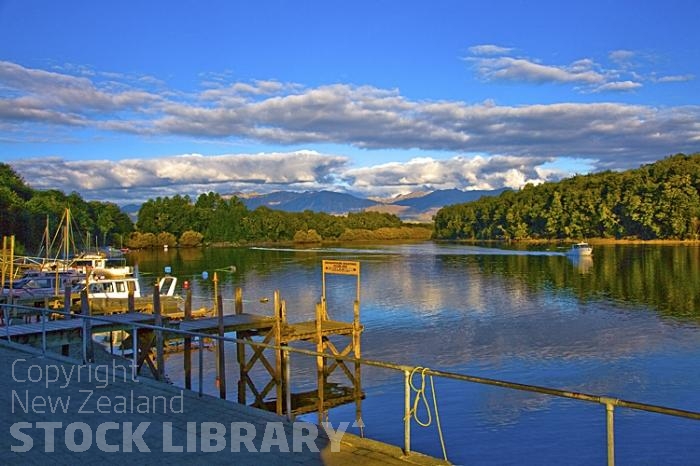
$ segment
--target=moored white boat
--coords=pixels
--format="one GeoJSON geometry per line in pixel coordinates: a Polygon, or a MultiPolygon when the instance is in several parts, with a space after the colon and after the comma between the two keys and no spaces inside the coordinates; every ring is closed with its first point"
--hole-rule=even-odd
{"type": "MultiPolygon", "coordinates": [[[[153,312],[153,295],[143,295],[138,278],[132,276],[120,277],[101,277],[91,276],[73,290],[77,293],[86,290],[92,314],[107,314],[115,312],[123,312],[128,310],[129,291],[133,291],[135,310],[153,312]]],[[[169,275],[159,279],[158,288],[163,315],[178,312],[182,298],[175,294],[177,278],[169,275]]]]}
{"type": "MultiPolygon", "coordinates": [[[[139,281],[136,277],[127,276],[121,277],[92,277],[81,285],[81,289],[87,285],[88,299],[100,298],[123,299],[128,298],[130,289],[133,290],[134,297],[138,298],[142,296],[139,281]]],[[[165,276],[159,280],[158,286],[161,296],[174,296],[176,286],[177,282],[177,278],[172,276],[165,276]]]]}
{"type": "Polygon", "coordinates": [[[7,281],[0,292],[0,297],[5,299],[20,300],[40,300],[47,297],[60,296],[64,291],[66,286],[72,287],[79,283],[85,277],[76,271],[54,272],[28,271],[21,279],[7,281]]]}

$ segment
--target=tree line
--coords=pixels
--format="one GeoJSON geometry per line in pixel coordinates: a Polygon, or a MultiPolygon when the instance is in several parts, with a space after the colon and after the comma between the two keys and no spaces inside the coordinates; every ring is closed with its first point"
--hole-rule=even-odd
{"type": "Polygon", "coordinates": [[[137,232],[130,236],[133,246],[148,247],[150,241],[160,244],[196,246],[198,242],[210,243],[241,244],[253,242],[287,242],[310,243],[324,241],[403,239],[429,239],[433,230],[420,225],[414,226],[404,224],[396,215],[376,212],[358,212],[340,216],[311,211],[289,212],[275,210],[262,206],[250,211],[240,199],[234,196],[226,197],[214,192],[198,195],[196,201],[186,195],[151,199],[143,204],[138,213],[137,232]],[[170,235],[166,238],[163,231],[170,235]]]}
{"type": "Polygon", "coordinates": [[[67,195],[58,190],[35,190],[28,186],[25,182],[8,164],[0,163],[0,236],[15,235],[18,253],[39,254],[44,244],[44,234],[48,223],[51,235],[54,235],[59,224],[62,220],[66,209],[70,209],[72,218],[71,227],[77,244],[84,248],[88,245],[117,245],[126,240],[134,229],[132,220],[114,203],[94,201],[86,201],[76,192],[67,195]]]}
{"type": "Polygon", "coordinates": [[[448,206],[439,210],[435,216],[434,237],[440,239],[475,240],[564,239],[597,238],[680,239],[698,239],[700,235],[700,152],[692,155],[678,154],[638,168],[621,172],[609,171],[586,175],[579,175],[557,182],[544,183],[536,186],[529,184],[519,191],[507,191],[496,197],[485,197],[473,202],[448,206]]]}
{"type": "MultiPolygon", "coordinates": [[[[66,208],[70,208],[78,233],[76,238],[84,238],[97,244],[143,248],[165,245],[196,246],[203,244],[243,244],[253,242],[305,242],[399,239],[428,239],[432,231],[422,225],[404,224],[396,215],[374,212],[349,213],[345,217],[309,211],[296,213],[274,210],[263,206],[251,211],[235,196],[225,197],[213,192],[199,195],[196,199],[179,195],[148,200],[140,208],[136,224],[114,203],[83,200],[76,191],[67,195],[58,190],[34,190],[6,164],[0,162],[0,235],[15,235],[20,250],[39,251],[46,225],[57,226],[66,208]]],[[[443,207],[435,215],[433,237],[439,239],[469,240],[568,239],[591,238],[700,239],[700,154],[678,154],[633,170],[579,175],[562,181],[526,186],[519,191],[507,191],[496,197],[485,197],[473,202],[443,207]]]]}
{"type": "Polygon", "coordinates": [[[345,217],[309,211],[292,213],[261,207],[251,211],[235,196],[227,198],[213,192],[202,194],[194,200],[187,196],[160,197],[146,201],[139,210],[136,223],[113,202],[86,201],[76,192],[67,195],[58,190],[33,190],[8,164],[0,163],[0,236],[15,235],[17,253],[43,255],[44,235],[47,223],[54,234],[67,209],[71,211],[72,229],[77,249],[85,249],[89,246],[108,246],[139,248],[161,247],[165,245],[186,247],[220,243],[231,245],[255,242],[282,242],[313,243],[323,241],[342,241],[402,239],[428,239],[433,232],[423,225],[406,225],[396,215],[374,212],[349,213],[345,217]]]}

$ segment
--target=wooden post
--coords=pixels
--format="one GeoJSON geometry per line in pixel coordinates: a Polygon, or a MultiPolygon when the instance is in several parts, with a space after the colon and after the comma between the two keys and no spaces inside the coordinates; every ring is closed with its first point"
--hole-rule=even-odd
{"type": "Polygon", "coordinates": [[[71,319],[71,305],[72,291],[71,287],[68,283],[64,289],[64,308],[63,310],[67,315],[64,316],[64,319],[71,319]]]}
{"type": "MultiPolygon", "coordinates": [[[[318,425],[322,425],[324,417],[324,403],[325,381],[325,359],[323,356],[317,355],[317,380],[318,402],[318,425]]],[[[316,327],[316,350],[319,354],[324,352],[324,347],[322,331],[322,323],[323,305],[319,302],[316,306],[316,317],[315,321],[316,327]]]]}
{"type": "Polygon", "coordinates": [[[2,266],[0,270],[0,289],[4,288],[5,284],[6,268],[7,256],[6,252],[7,246],[7,237],[3,235],[2,248],[2,266]]]}
{"type": "MultiPolygon", "coordinates": [[[[0,268],[0,289],[4,289],[5,285],[5,281],[7,265],[7,240],[8,240],[7,236],[3,236],[2,249],[2,265],[0,268]]],[[[6,323],[5,318],[5,311],[0,316],[0,322],[4,325],[9,325],[9,319],[10,321],[9,315],[6,323]]],[[[10,304],[11,302],[9,296],[5,303],[10,304]]]]}
{"type": "MultiPolygon", "coordinates": [[[[281,351],[282,363],[282,384],[286,407],[286,412],[287,418],[291,421],[293,421],[292,407],[291,402],[291,390],[289,360],[289,351],[281,351]]],[[[286,300],[281,300],[281,323],[284,328],[287,324],[286,300]]],[[[288,342],[283,345],[288,347],[288,342]]]]}
{"type": "MultiPolygon", "coordinates": [[[[218,349],[218,364],[219,386],[220,399],[226,399],[226,387],[225,364],[225,345],[223,340],[219,340],[217,345],[218,349]]],[[[218,334],[220,337],[224,337],[224,318],[222,301],[218,300],[217,312],[218,318],[218,334]]]]}
{"type": "Polygon", "coordinates": [[[130,280],[127,284],[128,291],[127,300],[128,312],[130,313],[134,313],[135,311],[135,301],[134,297],[135,289],[135,285],[130,280]]]}
{"type": "MultiPolygon", "coordinates": [[[[354,381],[354,395],[356,406],[356,422],[360,429],[361,435],[364,436],[363,424],[361,416],[361,366],[359,362],[355,362],[354,381]]],[[[359,300],[354,300],[353,336],[352,334],[354,356],[357,360],[361,358],[361,333],[359,311],[359,300]]]]}
{"type": "MultiPolygon", "coordinates": [[[[239,377],[237,389],[238,403],[242,404],[246,404],[246,383],[245,378],[246,374],[245,372],[246,358],[245,354],[246,350],[244,343],[236,343],[237,362],[239,366],[239,377]]],[[[236,286],[234,299],[235,305],[235,314],[240,316],[243,312],[242,288],[236,286]]],[[[243,332],[237,332],[236,335],[237,339],[243,339],[243,332]]]]}
{"type": "MultiPolygon", "coordinates": [[[[276,412],[279,416],[282,414],[283,402],[282,379],[282,351],[275,349],[275,374],[274,374],[276,389],[276,412]]],[[[281,317],[280,294],[279,290],[275,290],[273,295],[274,311],[274,328],[275,346],[281,346],[281,317]]]]}
{"type": "MultiPolygon", "coordinates": [[[[94,359],[94,350],[92,341],[91,320],[86,318],[83,327],[85,334],[83,338],[84,346],[83,350],[85,357],[83,363],[92,362],[94,359]]],[[[81,290],[81,315],[86,316],[91,316],[87,290],[81,290]]]]}
{"type": "Polygon", "coordinates": [[[10,261],[9,270],[9,276],[10,290],[9,295],[10,297],[8,301],[9,304],[14,304],[13,288],[14,270],[14,254],[15,236],[11,234],[10,239],[10,256],[9,263],[10,261]]]}
{"type": "MultiPolygon", "coordinates": [[[[156,330],[156,380],[163,380],[164,376],[164,339],[162,330],[156,330]]],[[[155,317],[155,326],[162,327],[163,323],[160,296],[160,290],[157,282],[154,286],[153,297],[153,310],[155,317]]]]}
{"type": "MultiPolygon", "coordinates": [[[[191,390],[191,348],[192,338],[186,335],[184,339],[184,363],[185,383],[185,387],[187,390],[191,390]]],[[[184,320],[187,321],[191,320],[192,306],[192,290],[187,286],[184,307],[184,320]]],[[[203,350],[200,343],[199,351],[203,350]]]]}
{"type": "MultiPolygon", "coordinates": [[[[71,319],[71,299],[72,295],[71,290],[72,292],[70,285],[66,285],[64,291],[64,312],[68,315],[64,315],[64,319],[71,319]]],[[[66,357],[70,354],[69,352],[70,344],[63,344],[61,350],[61,354],[66,357]]]]}
{"type": "Polygon", "coordinates": [[[243,305],[242,292],[242,288],[236,286],[235,290],[235,294],[234,298],[235,304],[235,315],[239,315],[243,313],[243,305]]]}
{"type": "Polygon", "coordinates": [[[15,235],[11,235],[10,238],[10,261],[9,278],[11,282],[14,278],[14,257],[15,239],[15,235]]]}
{"type": "Polygon", "coordinates": [[[220,299],[218,289],[218,276],[216,272],[214,272],[213,282],[214,286],[214,308],[217,312],[218,310],[218,304],[220,299]]]}

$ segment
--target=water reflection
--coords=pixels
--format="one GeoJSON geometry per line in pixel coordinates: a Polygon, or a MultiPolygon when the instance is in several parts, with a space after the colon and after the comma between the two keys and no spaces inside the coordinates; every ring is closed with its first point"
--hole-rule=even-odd
{"type": "Polygon", "coordinates": [[[581,274],[585,274],[590,273],[593,266],[593,256],[581,256],[571,255],[566,257],[572,264],[581,274]]]}
{"type": "MultiPolygon", "coordinates": [[[[508,380],[612,396],[694,410],[700,405],[700,380],[696,362],[700,354],[700,248],[696,246],[597,246],[593,258],[570,259],[558,251],[504,250],[471,246],[426,243],[367,247],[190,250],[134,254],[132,258],[145,272],[158,273],[168,264],[180,277],[191,277],[194,292],[204,301],[212,294],[211,271],[218,271],[223,296],[232,298],[234,286],[244,287],[245,310],[271,314],[271,304],[258,300],[279,288],[287,304],[289,321],[311,320],[321,292],[321,259],[359,260],[362,265],[361,318],[366,330],[362,338],[363,357],[445,369],[508,380]],[[202,270],[209,270],[210,280],[201,279],[202,270]]],[[[492,457],[495,463],[507,463],[509,457],[541,464],[560,462],[587,464],[601,462],[598,439],[605,435],[599,411],[561,400],[463,384],[442,383],[438,385],[442,402],[451,408],[442,415],[452,461],[464,463],[492,457]],[[592,447],[573,445],[568,437],[533,453],[527,446],[547,438],[561,437],[561,432],[575,432],[592,447]],[[568,462],[571,448],[582,454],[568,462]],[[520,437],[510,435],[517,424],[520,437]],[[467,437],[472,448],[461,448],[467,437]]],[[[367,393],[363,411],[368,430],[379,440],[401,443],[401,374],[370,369],[363,372],[363,386],[367,393]],[[394,424],[387,412],[395,412],[399,421],[394,424]]],[[[633,462],[641,450],[651,462],[686,464],[700,453],[695,437],[700,434],[694,425],[673,436],[671,430],[651,431],[648,424],[635,423],[618,449],[620,462],[633,462]],[[648,451],[647,445],[681,443],[677,450],[648,451]]],[[[329,289],[329,311],[338,320],[352,320],[353,280],[335,279],[329,289]]],[[[308,379],[296,377],[300,388],[313,387],[314,361],[295,358],[292,366],[301,374],[310,373],[308,379]]],[[[416,448],[438,455],[432,435],[415,433],[416,448]]],[[[670,426],[664,418],[653,425],[670,426]]],[[[352,421],[355,412],[349,411],[347,420],[352,421]]]]}

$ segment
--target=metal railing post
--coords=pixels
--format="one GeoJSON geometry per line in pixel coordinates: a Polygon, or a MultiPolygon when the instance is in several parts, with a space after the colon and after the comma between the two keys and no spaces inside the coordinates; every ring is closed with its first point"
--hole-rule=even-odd
{"type": "Polygon", "coordinates": [[[87,339],[87,320],[83,314],[81,314],[82,322],[82,361],[84,366],[88,363],[87,358],[87,348],[88,344],[87,339]]]}
{"type": "Polygon", "coordinates": [[[615,451],[614,438],[614,405],[611,403],[606,403],[606,414],[607,436],[607,462],[608,466],[614,466],[615,462],[615,451]]]}
{"type": "Polygon", "coordinates": [[[46,337],[46,309],[42,308],[41,312],[42,324],[42,356],[46,355],[47,338],[46,337]]]}
{"type": "Polygon", "coordinates": [[[5,323],[6,329],[6,334],[8,342],[12,341],[11,340],[10,333],[10,318],[9,307],[10,306],[7,305],[3,306],[3,315],[5,323]]]}
{"type": "Polygon", "coordinates": [[[409,456],[411,447],[410,445],[411,441],[410,436],[411,408],[411,404],[410,397],[411,393],[410,384],[410,373],[408,370],[404,370],[404,389],[405,393],[404,422],[404,454],[409,456]]]}

